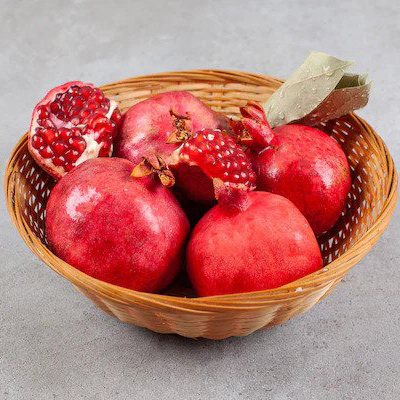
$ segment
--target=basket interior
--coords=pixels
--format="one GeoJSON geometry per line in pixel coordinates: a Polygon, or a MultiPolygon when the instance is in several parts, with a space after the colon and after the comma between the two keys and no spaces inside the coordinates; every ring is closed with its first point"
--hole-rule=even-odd
{"type": "MultiPolygon", "coordinates": [[[[324,264],[328,264],[340,256],[356,242],[372,225],[381,211],[389,190],[388,184],[386,160],[382,160],[382,146],[365,123],[353,114],[342,117],[317,127],[324,131],[340,143],[348,158],[351,170],[352,184],[345,208],[340,219],[331,230],[319,238],[324,264]]],[[[230,76],[220,76],[212,82],[204,80],[203,76],[197,80],[193,75],[187,79],[182,74],[158,80],[151,76],[123,81],[103,87],[106,94],[119,102],[122,112],[126,111],[130,106],[156,93],[172,90],[187,90],[199,97],[207,104],[216,110],[223,112],[232,117],[238,117],[240,107],[250,100],[264,102],[273,91],[280,85],[280,81],[265,77],[256,76],[245,82],[234,79],[230,76]]],[[[29,154],[25,140],[21,145],[15,161],[13,177],[14,199],[22,217],[31,231],[47,247],[44,227],[46,202],[55,183],[52,178],[39,167],[29,154]]],[[[179,293],[179,284],[174,288],[173,294],[179,293]]]]}

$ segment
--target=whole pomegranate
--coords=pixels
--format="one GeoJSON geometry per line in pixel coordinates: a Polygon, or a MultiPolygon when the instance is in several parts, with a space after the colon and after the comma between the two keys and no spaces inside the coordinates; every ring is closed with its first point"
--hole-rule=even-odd
{"type": "Polygon", "coordinates": [[[214,201],[212,182],[194,163],[183,163],[179,153],[185,141],[193,134],[205,128],[210,129],[230,130],[229,121],[227,117],[210,109],[197,98],[188,92],[182,91],[175,91],[158,94],[131,107],[125,114],[122,125],[121,132],[115,144],[115,156],[126,158],[136,164],[140,163],[143,158],[151,159],[156,157],[169,166],[175,175],[177,188],[183,192],[189,199],[205,203],[210,203],[214,201]]]}
{"type": "Polygon", "coordinates": [[[58,180],[77,165],[90,158],[111,156],[113,149],[113,140],[119,129],[121,119],[121,115],[115,102],[105,97],[101,90],[92,85],[78,81],[66,83],[51,90],[36,106],[33,112],[28,137],[28,148],[34,159],[44,170],[58,180]]]}
{"type": "Polygon", "coordinates": [[[193,286],[200,296],[209,296],[262,290],[276,288],[316,271],[322,267],[322,258],[316,238],[306,219],[289,200],[281,196],[266,192],[251,192],[223,187],[219,194],[217,191],[218,204],[208,211],[193,230],[187,249],[187,270],[193,286]]]}
{"type": "Polygon", "coordinates": [[[63,260],[89,275],[101,280],[124,287],[145,292],[157,292],[168,285],[181,267],[183,248],[189,228],[188,220],[173,195],[155,179],[151,177],[135,178],[130,176],[134,165],[127,160],[116,158],[97,158],[82,163],[58,182],[52,191],[46,208],[46,233],[51,249],[63,260]]]}
{"type": "Polygon", "coordinates": [[[305,125],[295,124],[278,126],[272,130],[269,126],[263,109],[257,104],[253,102],[241,109],[242,118],[242,130],[239,134],[245,138],[244,143],[251,147],[254,156],[254,164],[258,178],[257,183],[258,190],[264,190],[284,196],[293,202],[306,217],[317,236],[330,229],[336,222],[342,213],[351,184],[350,168],[345,154],[338,143],[328,135],[317,129],[305,125]]]}

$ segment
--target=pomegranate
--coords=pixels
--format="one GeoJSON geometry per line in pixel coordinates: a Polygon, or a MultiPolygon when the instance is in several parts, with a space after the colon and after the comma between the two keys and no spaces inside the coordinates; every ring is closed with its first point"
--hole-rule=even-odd
{"type": "Polygon", "coordinates": [[[338,143],[328,135],[318,129],[298,124],[282,125],[271,130],[263,110],[258,104],[252,102],[241,109],[243,127],[236,130],[244,138],[243,143],[251,147],[254,157],[254,164],[258,178],[257,183],[258,190],[263,190],[284,196],[293,202],[306,217],[317,236],[329,230],[336,222],[342,213],[351,184],[350,168],[345,154],[338,143]]]}
{"type": "Polygon", "coordinates": [[[205,203],[210,203],[214,201],[214,197],[211,180],[193,163],[186,163],[182,166],[183,158],[177,157],[177,149],[182,148],[182,142],[186,141],[193,133],[205,128],[231,131],[228,118],[221,114],[214,111],[205,105],[197,98],[188,92],[182,91],[176,91],[159,94],[144,101],[138,103],[131,107],[125,114],[120,134],[115,145],[115,154],[119,157],[126,158],[137,165],[143,157],[148,158],[157,157],[170,167],[176,178],[177,188],[183,192],[189,199],[205,203]]]}
{"type": "Polygon", "coordinates": [[[119,129],[121,118],[116,102],[105,97],[101,90],[92,85],[78,81],[72,81],[52,89],[36,106],[33,112],[28,137],[28,149],[38,164],[47,172],[57,180],[70,171],[77,165],[90,158],[111,156],[113,149],[113,140],[119,129]]]}
{"type": "Polygon", "coordinates": [[[202,193],[214,198],[213,180],[217,179],[222,181],[228,187],[242,186],[252,190],[255,186],[256,176],[252,169],[251,162],[244,152],[242,147],[236,143],[232,137],[217,129],[204,129],[190,135],[169,157],[171,164],[167,166],[161,159],[149,157],[138,164],[133,173],[134,176],[141,176],[156,172],[165,186],[172,186],[175,182],[175,177],[178,173],[178,181],[182,178],[180,188],[184,188],[186,193],[196,193],[198,186],[202,183],[202,193]],[[169,171],[168,167],[181,166],[174,170],[174,175],[169,171]],[[185,172],[189,178],[193,176],[193,180],[183,179],[185,172]]]}
{"type": "Polygon", "coordinates": [[[218,204],[208,211],[193,230],[187,249],[187,270],[193,286],[200,296],[207,296],[246,292],[276,288],[316,271],[322,267],[322,258],[316,238],[306,219],[290,200],[278,195],[266,192],[248,192],[243,190],[223,187],[217,191],[218,204]]]}
{"type": "Polygon", "coordinates": [[[52,191],[46,208],[46,234],[50,246],[57,256],[87,274],[104,281],[127,288],[147,292],[157,292],[169,284],[178,271],[182,260],[183,247],[189,230],[188,220],[173,195],[153,177],[134,178],[130,176],[134,165],[127,160],[116,158],[98,158],[85,161],[58,182],[52,191]]]}

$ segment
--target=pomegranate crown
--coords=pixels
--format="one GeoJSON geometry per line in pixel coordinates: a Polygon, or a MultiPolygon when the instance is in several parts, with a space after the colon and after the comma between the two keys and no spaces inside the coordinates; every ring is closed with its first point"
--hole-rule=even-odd
{"type": "Polygon", "coordinates": [[[232,121],[231,124],[232,128],[240,143],[249,147],[258,147],[265,148],[269,145],[274,136],[273,131],[268,122],[263,108],[257,103],[253,101],[249,101],[245,106],[240,108],[240,112],[243,118],[239,121],[232,121]]]}

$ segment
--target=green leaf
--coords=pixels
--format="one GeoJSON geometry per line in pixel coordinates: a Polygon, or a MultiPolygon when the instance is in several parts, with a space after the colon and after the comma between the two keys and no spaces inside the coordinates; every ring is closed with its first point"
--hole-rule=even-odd
{"type": "Polygon", "coordinates": [[[354,74],[344,74],[353,61],[344,61],[324,53],[316,52],[312,52],[288,80],[284,82],[281,86],[267,101],[264,105],[268,120],[272,127],[288,123],[302,119],[311,113],[319,106],[338,85],[354,85],[355,81],[354,74]]]}
{"type": "Polygon", "coordinates": [[[365,83],[359,86],[340,87],[331,92],[332,93],[309,114],[298,121],[300,123],[311,126],[336,118],[354,111],[363,107],[368,103],[370,90],[372,82],[366,83],[366,75],[365,78],[359,81],[365,83]]]}

